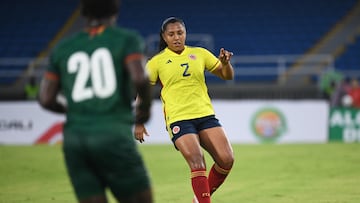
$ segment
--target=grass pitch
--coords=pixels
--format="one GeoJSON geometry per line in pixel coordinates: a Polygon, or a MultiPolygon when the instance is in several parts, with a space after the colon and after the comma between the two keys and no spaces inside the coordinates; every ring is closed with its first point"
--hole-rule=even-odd
{"type": "MultiPolygon", "coordinates": [[[[297,144],[289,145],[285,144],[277,145],[273,144],[257,145],[233,145],[236,160],[232,171],[225,183],[212,197],[212,202],[217,203],[351,203],[360,203],[360,144],[331,143],[329,144],[297,144]]],[[[72,189],[65,170],[60,146],[0,146],[0,203],[69,203],[76,202],[72,189]]],[[[193,196],[189,176],[189,170],[181,154],[174,149],[172,145],[139,145],[140,149],[146,162],[153,182],[154,198],[156,203],[190,203],[193,196]]],[[[209,169],[212,163],[211,159],[207,156],[207,164],[209,169]]],[[[111,203],[116,202],[110,196],[111,203]]]]}

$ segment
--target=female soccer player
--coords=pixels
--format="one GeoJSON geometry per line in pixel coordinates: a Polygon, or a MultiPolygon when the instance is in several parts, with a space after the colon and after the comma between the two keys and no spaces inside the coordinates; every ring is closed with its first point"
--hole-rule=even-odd
{"type": "Polygon", "coordinates": [[[66,113],[66,122],[63,133],[64,137],[63,149],[67,170],[77,198],[80,203],[107,203],[106,188],[110,190],[117,200],[122,203],[153,203],[150,179],[140,153],[137,149],[132,130],[134,119],[132,105],[133,95],[132,90],[136,89],[140,101],[136,109],[135,123],[143,124],[150,118],[151,95],[149,79],[145,73],[143,51],[143,40],[136,32],[117,27],[115,23],[119,7],[119,0],[81,0],[81,13],[87,20],[87,25],[85,29],[62,41],[54,50],[50,58],[50,64],[41,84],[39,103],[48,110],[61,113],[66,113]],[[67,102],[67,108],[55,99],[59,92],[63,93],[67,102]]]}
{"type": "MultiPolygon", "coordinates": [[[[146,67],[148,71],[151,84],[155,85],[158,79],[162,86],[161,95],[167,128],[170,137],[175,146],[181,153],[190,167],[192,188],[195,194],[193,202],[206,203],[211,203],[210,196],[223,182],[229,173],[233,165],[234,159],[233,151],[223,129],[215,115],[213,107],[207,91],[204,72],[206,70],[225,80],[231,80],[234,76],[234,72],[230,60],[232,53],[222,48],[218,57],[216,57],[205,48],[185,46],[186,34],[186,30],[184,22],[180,18],[170,17],[163,22],[160,33],[160,52],[149,60],[146,67]],[[203,152],[201,146],[212,156],[214,162],[207,177],[206,166],[203,152]]],[[[144,134],[147,135],[144,125],[135,125],[135,138],[141,142],[144,141],[144,134]]]]}

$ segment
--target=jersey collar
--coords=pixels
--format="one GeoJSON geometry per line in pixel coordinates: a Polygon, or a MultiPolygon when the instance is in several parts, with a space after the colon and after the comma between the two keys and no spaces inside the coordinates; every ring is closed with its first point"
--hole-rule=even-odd
{"type": "Polygon", "coordinates": [[[166,46],[165,50],[169,55],[176,56],[181,56],[185,54],[186,54],[186,53],[188,49],[188,48],[185,44],[184,49],[181,54],[178,54],[172,51],[167,47],[166,46]]]}

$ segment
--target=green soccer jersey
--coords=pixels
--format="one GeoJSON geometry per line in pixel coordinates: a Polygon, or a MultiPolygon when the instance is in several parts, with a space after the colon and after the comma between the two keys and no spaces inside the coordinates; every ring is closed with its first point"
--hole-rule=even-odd
{"type": "Polygon", "coordinates": [[[101,130],[101,132],[118,124],[127,124],[131,125],[134,119],[132,109],[132,102],[135,96],[132,91],[129,74],[124,67],[125,62],[142,55],[144,50],[144,44],[142,39],[136,32],[117,27],[106,27],[100,34],[92,35],[85,31],[76,34],[62,41],[54,50],[50,58],[50,65],[47,71],[51,74],[53,74],[59,79],[62,92],[66,98],[67,102],[67,121],[65,127],[69,129],[78,129],[82,131],[89,132],[101,130]]]}

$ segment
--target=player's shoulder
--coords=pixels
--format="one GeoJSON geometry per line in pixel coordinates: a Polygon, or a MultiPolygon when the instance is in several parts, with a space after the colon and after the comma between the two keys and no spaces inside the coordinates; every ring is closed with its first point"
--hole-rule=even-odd
{"type": "Polygon", "coordinates": [[[76,32],[59,40],[57,44],[54,47],[52,51],[53,55],[55,53],[59,53],[66,52],[66,49],[67,51],[69,47],[73,47],[82,36],[82,35],[86,34],[83,32],[76,32]]]}
{"type": "Polygon", "coordinates": [[[82,35],[82,32],[77,32],[75,33],[74,33],[70,35],[59,40],[59,42],[58,42],[56,47],[62,47],[68,45],[70,43],[71,43],[82,35]]]}
{"type": "Polygon", "coordinates": [[[186,49],[190,50],[199,51],[207,51],[207,49],[203,47],[197,46],[191,46],[187,45],[186,48],[186,49]]]}
{"type": "Polygon", "coordinates": [[[115,26],[111,26],[107,28],[107,31],[114,33],[118,35],[120,35],[132,37],[140,37],[140,36],[139,32],[133,29],[123,27],[115,26]]]}
{"type": "Polygon", "coordinates": [[[165,49],[161,51],[151,56],[150,56],[148,61],[155,61],[159,60],[164,57],[167,56],[165,49]]]}
{"type": "Polygon", "coordinates": [[[195,46],[187,46],[186,48],[188,49],[186,50],[190,50],[188,51],[195,53],[193,52],[203,54],[211,53],[209,50],[203,47],[195,46]]]}

